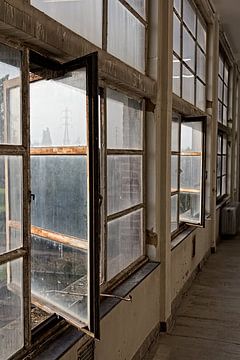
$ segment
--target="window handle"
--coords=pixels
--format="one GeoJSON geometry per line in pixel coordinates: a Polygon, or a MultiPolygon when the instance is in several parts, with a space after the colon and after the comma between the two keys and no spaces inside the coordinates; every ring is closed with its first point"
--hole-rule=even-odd
{"type": "Polygon", "coordinates": [[[132,297],[129,293],[129,295],[124,297],[117,295],[113,294],[109,294],[101,293],[100,295],[103,297],[115,298],[120,300],[128,302],[132,302],[132,297]]]}
{"type": "Polygon", "coordinates": [[[34,201],[35,201],[35,194],[31,193],[30,195],[30,199],[34,201]]]}

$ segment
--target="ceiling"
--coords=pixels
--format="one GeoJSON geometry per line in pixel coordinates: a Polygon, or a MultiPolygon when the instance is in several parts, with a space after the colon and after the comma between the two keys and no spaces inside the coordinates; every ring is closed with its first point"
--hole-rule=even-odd
{"type": "Polygon", "coordinates": [[[234,53],[236,59],[240,64],[240,0],[211,0],[220,16],[220,21],[223,26],[223,30],[226,34],[228,40],[234,53]]]}

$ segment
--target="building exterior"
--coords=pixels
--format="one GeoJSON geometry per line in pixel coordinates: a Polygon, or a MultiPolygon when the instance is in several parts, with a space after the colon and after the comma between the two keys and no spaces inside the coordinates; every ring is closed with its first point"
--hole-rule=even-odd
{"type": "Polygon", "coordinates": [[[218,11],[218,0],[85,0],[81,1],[49,0],[0,0],[0,167],[0,339],[1,359],[93,359],[100,360],[141,359],[160,331],[166,331],[170,326],[182,297],[197,272],[211,253],[215,253],[220,237],[220,212],[227,203],[239,201],[239,72],[237,55],[222,26],[218,11]]]}

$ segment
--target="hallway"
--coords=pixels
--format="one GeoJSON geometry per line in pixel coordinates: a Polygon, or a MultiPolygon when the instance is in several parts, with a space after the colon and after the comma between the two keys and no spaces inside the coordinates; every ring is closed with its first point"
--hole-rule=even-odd
{"type": "Polygon", "coordinates": [[[191,288],[184,298],[180,307],[177,312],[176,321],[174,327],[167,335],[161,335],[157,343],[153,345],[145,359],[146,360],[210,360],[240,360],[240,236],[222,241],[217,249],[217,253],[211,256],[195,280],[191,288]]]}

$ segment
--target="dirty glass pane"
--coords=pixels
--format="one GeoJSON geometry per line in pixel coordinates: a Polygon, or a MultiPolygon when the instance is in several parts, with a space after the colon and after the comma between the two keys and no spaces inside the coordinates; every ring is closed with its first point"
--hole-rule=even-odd
{"type": "Polygon", "coordinates": [[[198,18],[198,22],[197,27],[198,25],[197,34],[197,39],[200,46],[201,46],[205,53],[206,53],[206,42],[207,34],[206,30],[203,26],[200,20],[198,18]]]}
{"type": "Polygon", "coordinates": [[[136,260],[141,256],[143,252],[142,248],[143,234],[143,211],[139,210],[128,215],[122,217],[118,219],[112,221],[108,223],[108,231],[107,254],[107,275],[108,281],[136,260]]]}
{"type": "Polygon", "coordinates": [[[223,108],[222,104],[219,100],[218,102],[218,122],[222,123],[223,112],[222,108],[223,108]]]}
{"type": "Polygon", "coordinates": [[[0,265],[0,350],[0,359],[3,360],[7,359],[12,356],[24,346],[24,325],[23,302],[22,266],[22,258],[17,260],[0,265]],[[17,278],[15,278],[15,274],[19,274],[17,278]]]}
{"type": "Polygon", "coordinates": [[[173,58],[173,91],[176,95],[180,96],[181,94],[181,86],[180,75],[181,77],[180,68],[180,62],[174,55],[173,58]]]}
{"type": "Polygon", "coordinates": [[[206,57],[202,51],[201,51],[199,47],[197,47],[197,74],[201,79],[204,83],[206,79],[206,57]]]}
{"type": "Polygon", "coordinates": [[[131,66],[144,73],[145,71],[145,26],[133,15],[117,0],[112,0],[108,2],[108,43],[107,50],[113,55],[125,62],[131,66]]]}
{"type": "Polygon", "coordinates": [[[30,106],[31,136],[31,147],[38,147],[65,146],[82,146],[86,145],[86,69],[82,69],[68,73],[65,77],[55,80],[43,80],[30,83],[30,106]]]}
{"type": "Polygon", "coordinates": [[[171,150],[174,151],[179,151],[179,132],[180,130],[179,119],[173,115],[172,124],[171,141],[171,150]]]}
{"type": "Polygon", "coordinates": [[[118,212],[143,202],[142,195],[142,156],[128,156],[122,155],[120,156],[108,156],[107,161],[107,192],[108,214],[118,212]]]}
{"type": "Polygon", "coordinates": [[[182,91],[182,95],[183,99],[193,104],[194,104],[194,76],[184,65],[183,68],[183,72],[182,87],[183,85],[182,91]]]}
{"type": "Polygon", "coordinates": [[[226,175],[227,169],[227,157],[225,156],[223,156],[222,161],[222,175],[226,175]]]}
{"type": "Polygon", "coordinates": [[[217,158],[217,176],[221,176],[221,155],[218,155],[217,158]]]}
{"type": "Polygon", "coordinates": [[[219,134],[218,136],[218,154],[221,154],[222,150],[222,138],[219,134]]]}
{"type": "Polygon", "coordinates": [[[196,27],[196,13],[192,6],[188,0],[183,0],[183,20],[187,26],[188,28],[192,33],[195,37],[196,27]]]}
{"type": "Polygon", "coordinates": [[[227,107],[228,103],[228,88],[225,84],[224,86],[224,103],[227,107]]]}
{"type": "Polygon", "coordinates": [[[178,226],[178,195],[175,195],[171,197],[171,232],[177,230],[178,226]]]}
{"type": "Polygon", "coordinates": [[[0,254],[8,251],[13,250],[22,246],[22,158],[19,156],[0,156],[0,254]],[[13,229],[18,229],[18,232],[15,234],[13,229]]]}
{"type": "Polygon", "coordinates": [[[174,15],[173,22],[173,50],[179,55],[180,55],[181,41],[181,34],[180,36],[181,28],[181,23],[179,19],[178,18],[174,12],[173,17],[174,15]]]}
{"type": "Polygon", "coordinates": [[[207,110],[206,109],[206,88],[205,86],[201,81],[197,80],[196,95],[196,106],[203,111],[207,110]]]}
{"type": "Polygon", "coordinates": [[[220,56],[219,59],[219,74],[223,80],[224,74],[224,65],[223,60],[220,56]]]}
{"type": "Polygon", "coordinates": [[[180,193],[179,216],[180,221],[185,222],[189,222],[198,224],[201,220],[201,197],[200,193],[183,192],[185,193],[180,193]]]}
{"type": "Polygon", "coordinates": [[[181,151],[184,152],[202,152],[202,124],[203,123],[195,121],[197,122],[186,122],[182,123],[181,130],[181,151]]]}
{"type": "Polygon", "coordinates": [[[174,8],[179,14],[180,16],[181,14],[181,1],[183,0],[174,0],[174,8]]]}
{"type": "Polygon", "coordinates": [[[87,239],[88,235],[88,213],[87,208],[88,204],[87,175],[87,157],[81,156],[31,156],[31,191],[35,196],[35,200],[32,200],[31,207],[32,225],[40,227],[48,230],[83,239],[87,239]]]}
{"type": "Polygon", "coordinates": [[[227,116],[227,111],[228,113],[227,108],[224,104],[223,106],[223,125],[227,126],[227,119],[228,121],[227,116]]]}
{"type": "Polygon", "coordinates": [[[181,156],[180,169],[181,169],[180,174],[181,187],[181,191],[185,191],[185,190],[194,192],[199,193],[201,189],[202,173],[202,160],[201,156],[181,156]]]}
{"type": "Polygon", "coordinates": [[[171,191],[173,192],[178,190],[178,158],[180,158],[176,155],[172,155],[171,158],[171,191]]]}
{"type": "Polygon", "coordinates": [[[88,317],[88,252],[71,246],[67,246],[38,236],[32,235],[32,267],[31,271],[32,279],[31,283],[32,289],[33,303],[35,298],[43,301],[46,305],[55,306],[61,311],[66,312],[75,319],[88,323],[88,317]]]}
{"type": "Polygon", "coordinates": [[[224,176],[222,178],[222,195],[225,195],[227,192],[227,178],[228,177],[224,176]]]}
{"type": "Polygon", "coordinates": [[[222,101],[223,103],[223,83],[221,79],[219,77],[218,80],[218,99],[222,101]]]}
{"type": "Polygon", "coordinates": [[[127,0],[127,1],[139,14],[140,15],[144,18],[146,18],[146,0],[127,0]]]}
{"type": "Polygon", "coordinates": [[[102,44],[102,0],[76,0],[72,1],[54,0],[31,0],[31,4],[51,17],[62,24],[101,48],[102,44]]]}
{"type": "Polygon", "coordinates": [[[195,70],[195,42],[192,37],[187,30],[183,26],[183,60],[194,72],[195,70]]]}
{"type": "Polygon", "coordinates": [[[6,46],[0,43],[0,143],[3,144],[20,145],[22,141],[21,130],[22,126],[21,115],[21,97],[20,93],[21,75],[21,53],[17,50],[6,46]]]}
{"type": "Polygon", "coordinates": [[[217,196],[220,196],[221,194],[221,180],[219,177],[217,180],[217,196]]]}
{"type": "Polygon", "coordinates": [[[143,147],[143,117],[142,104],[138,101],[128,97],[128,96],[113,90],[108,89],[107,92],[107,147],[110,149],[134,149],[141,150],[143,147]]]}
{"type": "Polygon", "coordinates": [[[228,85],[229,79],[229,68],[227,64],[225,62],[224,71],[224,81],[226,85],[228,85]]]}
{"type": "Polygon", "coordinates": [[[222,151],[225,156],[227,153],[227,139],[224,135],[222,139],[223,143],[223,150],[222,151]]]}

